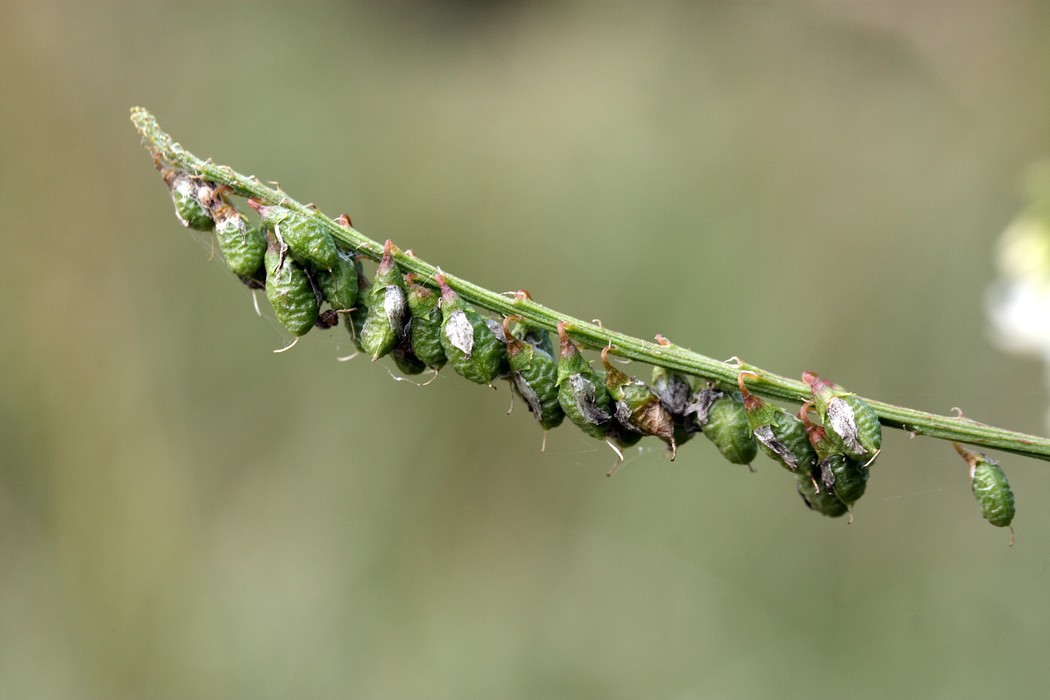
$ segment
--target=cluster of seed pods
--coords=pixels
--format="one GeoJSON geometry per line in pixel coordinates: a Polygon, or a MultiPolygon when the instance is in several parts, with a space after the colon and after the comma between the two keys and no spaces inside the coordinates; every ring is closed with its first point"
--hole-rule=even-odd
{"type": "MultiPolygon", "coordinates": [[[[742,366],[736,386],[696,385],[696,378],[655,366],[650,384],[627,374],[611,364],[609,346],[601,350],[601,369],[594,368],[571,337],[572,326],[559,322],[557,350],[546,330],[529,325],[523,317],[510,315],[498,320],[484,316],[452,290],[440,273],[431,280],[402,272],[395,260],[398,249],[388,240],[372,279],[366,276],[359,256],[343,247],[314,219],[288,207],[247,200],[261,221],[255,226],[228,201],[228,189],[158,165],[172,197],[178,219],[186,227],[212,232],[230,270],[254,289],[264,288],[276,318],[296,339],[315,327],[326,329],[343,323],[358,351],[376,360],[389,354],[402,374],[416,375],[450,366],[455,373],[483,386],[506,378],[545,432],[568,420],[588,435],[606,441],[623,462],[622,450],[651,435],[665,441],[671,461],[681,445],[702,432],[729,462],[750,466],[760,450],[791,473],[805,506],[828,517],[852,516],[853,504],[864,494],[871,466],[881,450],[881,427],[877,413],[863,399],[808,371],[802,375],[812,394],[796,415],[751,393],[747,384],[761,382],[761,375],[742,366]]],[[[972,488],[986,518],[996,526],[1008,526],[1014,514],[1013,496],[1000,467],[988,458],[955,446],[971,466],[972,488]]],[[[351,220],[344,214],[336,222],[349,228],[351,220]]]]}

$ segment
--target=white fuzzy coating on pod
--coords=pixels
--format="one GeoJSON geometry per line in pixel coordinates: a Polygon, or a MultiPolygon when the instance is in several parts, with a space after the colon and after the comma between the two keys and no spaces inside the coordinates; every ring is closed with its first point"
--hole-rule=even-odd
{"type": "Polygon", "coordinates": [[[543,412],[543,405],[538,394],[532,386],[522,376],[519,372],[512,372],[512,379],[516,388],[528,405],[530,410],[534,416],[541,416],[543,412]]]}
{"type": "Polygon", "coordinates": [[[868,453],[859,440],[856,420],[853,408],[841,398],[836,397],[829,400],[826,409],[826,419],[828,426],[841,440],[846,450],[850,455],[860,457],[868,453]]]}
{"type": "Polygon", "coordinates": [[[611,419],[611,415],[596,405],[596,384],[579,372],[569,376],[568,380],[571,390],[572,398],[580,414],[590,423],[595,425],[606,423],[611,419]]]}
{"type": "Polygon", "coordinates": [[[455,310],[450,315],[443,329],[446,337],[453,346],[465,354],[468,360],[472,354],[474,347],[474,329],[463,310],[455,310]]]}
{"type": "Polygon", "coordinates": [[[386,286],[383,302],[385,315],[388,320],[391,331],[396,335],[401,336],[405,321],[407,309],[407,302],[404,290],[396,286],[386,286]]]}
{"type": "Polygon", "coordinates": [[[799,465],[798,458],[791,449],[775,436],[771,425],[764,425],[756,428],[753,432],[756,439],[769,450],[777,456],[787,467],[793,471],[798,471],[799,465]]]}

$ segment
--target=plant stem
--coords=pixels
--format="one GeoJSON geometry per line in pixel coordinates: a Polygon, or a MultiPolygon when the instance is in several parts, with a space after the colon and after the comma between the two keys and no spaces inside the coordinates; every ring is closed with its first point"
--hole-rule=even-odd
{"type": "MultiPolygon", "coordinates": [[[[467,301],[498,315],[517,314],[531,325],[555,332],[558,322],[566,322],[569,335],[580,344],[595,349],[611,345],[616,355],[674,370],[715,382],[725,387],[735,387],[739,373],[745,368],[759,376],[747,380],[749,390],[756,395],[799,403],[812,397],[807,384],[736,361],[722,362],[673,344],[663,345],[629,336],[556,311],[529,299],[513,298],[488,290],[447,272],[412,255],[397,250],[394,257],[400,267],[430,281],[440,271],[447,284],[467,301]]],[[[237,195],[256,198],[266,205],[280,204],[310,217],[326,228],[333,237],[348,247],[375,261],[382,258],[383,246],[352,228],[342,226],[318,211],[291,198],[278,187],[269,187],[253,176],[244,176],[229,167],[202,160],[182,147],[160,128],[152,114],[137,106],[131,110],[131,120],[143,138],[145,146],[155,157],[198,178],[228,186],[237,195]]],[[[908,431],[913,434],[960,442],[1050,461],[1050,439],[994,427],[957,416],[939,415],[864,398],[879,414],[882,425],[908,431]]]]}

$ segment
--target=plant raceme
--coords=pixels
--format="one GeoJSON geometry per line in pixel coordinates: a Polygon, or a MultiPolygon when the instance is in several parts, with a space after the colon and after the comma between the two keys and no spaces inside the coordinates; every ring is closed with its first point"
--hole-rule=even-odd
{"type": "Polygon", "coordinates": [[[1014,498],[998,462],[960,447],[959,442],[989,446],[1050,460],[1050,440],[987,426],[958,416],[941,416],[864,399],[809,371],[797,382],[734,360],[723,364],[674,345],[660,335],[652,344],[559,314],[533,301],[522,289],[511,299],[446,274],[387,241],[382,246],[358,233],[345,213],[335,221],[248,176],[197,158],[172,141],[148,112],[136,107],[131,114],[169,191],[180,223],[197,231],[211,232],[231,272],[252,289],[265,289],[276,319],[296,340],[315,328],[324,330],[342,325],[359,351],[375,361],[388,356],[406,376],[450,367],[452,372],[482,386],[506,379],[545,433],[569,420],[585,434],[608,443],[622,463],[622,450],[651,435],[666,443],[668,459],[674,460],[680,447],[698,433],[705,435],[729,462],[749,466],[760,451],[791,473],[805,506],[830,518],[849,514],[865,491],[873,463],[882,451],[882,425],[951,440],[970,465],[973,490],[984,515],[994,526],[1010,526],[1014,513],[1014,498]],[[653,365],[650,384],[612,365],[613,353],[653,365]],[[797,416],[769,399],[803,403],[797,416]],[[237,196],[259,217],[256,224],[236,205],[237,196]],[[371,277],[364,270],[365,259],[378,263],[371,277]],[[600,350],[600,367],[583,356],[600,350]]]}

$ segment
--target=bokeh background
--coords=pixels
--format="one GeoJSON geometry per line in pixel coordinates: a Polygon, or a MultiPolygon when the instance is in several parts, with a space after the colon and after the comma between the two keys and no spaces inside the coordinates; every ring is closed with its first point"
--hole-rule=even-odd
{"type": "Polygon", "coordinates": [[[997,350],[985,310],[998,235],[1024,206],[1026,171],[1050,153],[1050,7],[1040,2],[553,3],[499,2],[218,3],[1,1],[0,6],[0,238],[5,256],[0,283],[0,698],[466,698],[1043,697],[1049,684],[1050,610],[1046,595],[1050,545],[1050,466],[1034,460],[1001,457],[1018,497],[1017,544],[981,519],[962,463],[948,444],[891,433],[852,526],[807,512],[781,468],[759,460],[756,475],[724,462],[702,437],[684,446],[674,464],[648,443],[610,480],[611,451],[567,426],[553,432],[542,455],[539,430],[521,405],[508,417],[509,391],[481,389],[446,373],[425,389],[391,380],[387,362],[335,361],[350,350],[341,330],[309,334],[291,353],[271,354],[289,338],[253,311],[251,296],[174,217],[165,191],[127,118],[130,106],[144,105],[189,149],[281,185],[332,215],[349,211],[357,227],[497,291],[527,287],[540,302],[645,338],[658,333],[713,357],[737,356],[784,375],[814,369],[867,396],[1042,434],[1047,404],[1040,363],[997,350]]]}

